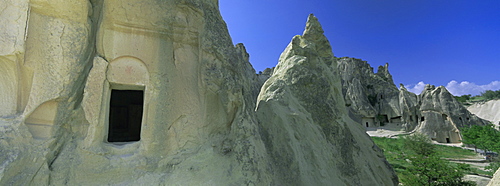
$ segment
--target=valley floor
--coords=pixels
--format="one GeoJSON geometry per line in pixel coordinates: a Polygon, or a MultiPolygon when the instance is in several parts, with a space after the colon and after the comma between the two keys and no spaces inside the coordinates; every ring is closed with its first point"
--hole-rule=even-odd
{"type": "MultiPolygon", "coordinates": [[[[486,172],[485,167],[489,165],[489,162],[485,160],[484,156],[483,156],[478,153],[477,154],[465,157],[455,158],[443,158],[455,163],[463,163],[471,165],[471,168],[473,168],[486,172]]],[[[396,138],[400,135],[410,134],[408,132],[402,131],[395,128],[389,127],[366,127],[367,133],[370,137],[375,137],[396,138]]],[[[479,186],[486,186],[489,182],[491,180],[491,176],[473,174],[469,174],[464,177],[465,180],[473,181],[479,186]]],[[[458,147],[469,150],[473,151],[473,148],[462,147],[462,143],[440,143],[433,141],[434,144],[454,147],[458,147]]]]}

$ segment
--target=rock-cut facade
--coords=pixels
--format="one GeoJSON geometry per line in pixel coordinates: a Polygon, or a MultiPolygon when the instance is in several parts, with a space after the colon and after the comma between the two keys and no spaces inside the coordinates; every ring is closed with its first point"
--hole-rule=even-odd
{"type": "Polygon", "coordinates": [[[375,74],[372,67],[365,61],[353,58],[344,57],[338,59],[338,67],[342,80],[342,89],[350,117],[358,123],[366,127],[383,127],[412,133],[417,132],[425,134],[433,140],[443,143],[460,143],[461,137],[460,132],[460,128],[475,125],[487,125],[489,122],[476,116],[467,110],[462,104],[458,102],[448,90],[442,86],[436,87],[432,85],[426,85],[423,91],[418,95],[408,91],[402,84],[397,88],[388,69],[389,65],[379,66],[375,74]]]}
{"type": "Polygon", "coordinates": [[[303,36],[295,36],[280,58],[280,63],[273,72],[257,75],[249,62],[249,55],[242,44],[233,45],[225,23],[220,14],[217,0],[140,0],[5,0],[0,2],[0,81],[0,185],[398,185],[397,177],[381,151],[366,134],[363,127],[349,117],[344,102],[340,78],[330,46],[316,17],[310,16],[303,36]]]}

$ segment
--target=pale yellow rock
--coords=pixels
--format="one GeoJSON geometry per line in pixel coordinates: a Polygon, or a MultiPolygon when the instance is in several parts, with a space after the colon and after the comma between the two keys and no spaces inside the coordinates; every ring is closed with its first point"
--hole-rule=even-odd
{"type": "Polygon", "coordinates": [[[500,100],[490,100],[490,101],[478,103],[474,103],[474,104],[467,107],[468,110],[472,113],[483,119],[490,121],[496,126],[500,126],[500,100]]]}
{"type": "MultiPolygon", "coordinates": [[[[325,78],[331,94],[330,116],[325,116],[322,110],[296,96],[289,97],[290,108],[284,108],[280,105],[270,104],[268,113],[262,103],[255,109],[261,81],[249,63],[249,56],[242,44],[233,45],[218,9],[218,1],[184,0],[144,0],[140,1],[124,0],[89,1],[81,0],[36,0],[28,2],[31,10],[27,11],[27,34],[14,34],[16,40],[21,40],[25,43],[11,45],[0,66],[7,73],[0,75],[0,86],[8,88],[0,94],[1,99],[14,100],[1,107],[0,130],[0,185],[229,185],[332,184],[391,185],[397,182],[395,175],[380,151],[358,125],[351,125],[343,105],[340,81],[335,71],[328,71],[325,78]],[[295,159],[279,159],[280,155],[274,153],[281,148],[286,152],[295,152],[295,159]],[[112,139],[117,135],[130,136],[138,131],[137,140],[112,139]],[[129,120],[140,121],[124,133],[112,132],[129,126],[129,120]],[[319,115],[331,123],[335,130],[328,128],[328,122],[316,126],[319,115]],[[280,122],[280,117],[292,122],[292,128],[280,122]],[[292,139],[291,143],[278,143],[272,139],[292,139]],[[325,129],[332,132],[341,131],[339,135],[324,133],[325,129]],[[297,174],[298,183],[287,180],[297,174]],[[122,91],[128,92],[118,96],[112,94],[122,91]],[[286,115],[273,116],[271,111],[286,115]],[[262,124],[276,121],[275,126],[262,124]]],[[[318,23],[308,23],[304,36],[308,50],[321,52],[309,54],[311,58],[333,58],[331,51],[319,50],[329,42],[324,40],[318,23]]],[[[304,99],[321,100],[325,94],[312,94],[304,99]]],[[[286,68],[280,68],[272,76],[281,77],[286,68]]],[[[322,61],[327,66],[334,66],[332,61],[322,61]]],[[[301,52],[299,47],[290,51],[301,52]]],[[[265,89],[265,95],[273,94],[265,89]]]]}
{"type": "Polygon", "coordinates": [[[493,177],[488,184],[488,186],[496,186],[500,185],[500,169],[498,169],[493,176],[493,177]]]}
{"type": "Polygon", "coordinates": [[[1,102],[0,111],[0,117],[12,117],[20,111],[19,102],[18,102],[20,91],[19,87],[20,85],[20,70],[19,68],[22,64],[24,52],[24,42],[26,33],[28,14],[28,0],[4,0],[0,2],[0,48],[0,104],[1,102]]]}
{"type": "Polygon", "coordinates": [[[280,57],[279,63],[275,69],[273,75],[264,83],[258,98],[258,104],[256,110],[260,120],[259,124],[263,131],[264,142],[273,162],[273,175],[277,175],[275,184],[280,185],[397,185],[397,178],[389,164],[385,161],[384,156],[366,134],[363,127],[349,118],[341,92],[342,88],[331,48],[316,17],[310,15],[303,35],[294,37],[280,57]]]}
{"type": "Polygon", "coordinates": [[[427,135],[434,140],[441,143],[460,143],[461,138],[460,133],[460,127],[467,127],[473,125],[484,125],[488,122],[471,113],[460,103],[452,95],[445,87],[441,86],[437,87],[430,85],[426,85],[425,89],[423,90],[418,99],[421,104],[419,105],[421,114],[417,119],[419,123],[415,129],[416,132],[422,133],[427,135]]]}

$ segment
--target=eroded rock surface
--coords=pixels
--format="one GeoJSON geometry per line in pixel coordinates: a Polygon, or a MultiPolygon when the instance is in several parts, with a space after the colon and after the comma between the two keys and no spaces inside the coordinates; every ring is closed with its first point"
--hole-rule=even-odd
{"type": "Polygon", "coordinates": [[[498,169],[493,176],[493,177],[488,184],[488,186],[495,186],[500,185],[500,169],[498,169]]]}
{"type": "MultiPolygon", "coordinates": [[[[155,1],[93,0],[55,0],[7,1],[0,2],[2,8],[0,25],[5,29],[0,30],[0,101],[0,185],[257,185],[397,185],[397,178],[381,152],[364,132],[363,128],[348,117],[331,48],[316,18],[310,16],[304,36],[297,36],[283,54],[280,65],[276,70],[257,75],[249,62],[249,55],[242,44],[234,46],[218,10],[218,1],[182,0],[155,1]],[[264,89],[259,88],[268,77],[264,89]]],[[[381,73],[380,77],[391,78],[387,74],[381,73]]]]}
{"type": "Polygon", "coordinates": [[[329,42],[323,34],[323,30],[315,17],[311,15],[308,20],[306,28],[302,36],[295,36],[280,57],[279,63],[275,69],[274,73],[263,86],[258,99],[258,104],[256,109],[266,148],[270,154],[273,162],[272,173],[279,176],[278,185],[397,185],[397,179],[381,152],[365,133],[363,128],[348,117],[343,98],[340,80],[338,76],[336,64],[329,42]]]}
{"type": "Polygon", "coordinates": [[[485,102],[475,103],[467,107],[467,108],[470,112],[483,119],[490,121],[497,126],[500,126],[500,100],[492,100],[485,102]]]}
{"type": "Polygon", "coordinates": [[[460,142],[459,128],[472,125],[483,125],[488,122],[478,117],[471,113],[464,107],[442,86],[438,87],[427,85],[424,91],[419,95],[409,92],[402,84],[399,89],[394,84],[391,76],[388,70],[388,65],[380,66],[375,74],[373,68],[365,61],[358,59],[344,57],[338,60],[338,66],[342,79],[344,97],[351,118],[365,127],[377,127],[384,126],[395,129],[403,130],[407,132],[420,132],[425,134],[434,140],[444,143],[456,143],[460,142]]]}

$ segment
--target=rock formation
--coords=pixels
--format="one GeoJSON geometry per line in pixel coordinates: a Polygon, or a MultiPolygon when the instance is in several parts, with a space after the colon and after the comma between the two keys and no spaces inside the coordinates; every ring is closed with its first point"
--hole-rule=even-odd
{"type": "Polygon", "coordinates": [[[483,120],[472,114],[461,104],[460,104],[446,88],[442,86],[437,87],[429,85],[428,84],[419,96],[420,108],[419,110],[421,114],[417,119],[420,122],[416,129],[416,131],[426,134],[438,142],[459,142],[461,139],[459,132],[459,128],[472,125],[483,125],[487,124],[487,121],[483,120]]]}
{"type": "Polygon", "coordinates": [[[281,178],[279,185],[387,185],[397,184],[396,176],[387,169],[387,162],[382,159],[383,155],[366,134],[363,128],[348,117],[341,91],[341,85],[336,68],[335,60],[329,44],[317,19],[311,15],[308,19],[306,29],[302,36],[295,36],[280,57],[279,63],[274,70],[274,74],[264,84],[259,95],[256,110],[259,118],[267,118],[259,123],[267,150],[276,164],[272,167],[273,173],[281,178]],[[370,171],[359,171],[363,167],[370,171]]]}
{"type": "Polygon", "coordinates": [[[316,18],[310,16],[304,36],[296,36],[282,56],[280,64],[274,72],[266,73],[269,79],[259,93],[260,86],[266,77],[257,75],[249,62],[249,56],[242,44],[233,45],[218,9],[218,1],[182,0],[155,1],[93,0],[8,0],[0,2],[3,8],[1,15],[0,50],[0,185],[158,185],[304,185],[308,184],[337,185],[397,185],[397,178],[381,152],[364,132],[363,128],[348,117],[334,58],[329,45],[316,18]]]}
{"type": "Polygon", "coordinates": [[[500,185],[500,169],[498,169],[495,173],[493,177],[488,184],[488,186],[495,186],[500,185]]]}
{"type": "Polygon", "coordinates": [[[424,91],[419,95],[410,92],[402,85],[397,89],[388,70],[388,64],[379,67],[377,73],[373,73],[373,68],[365,61],[357,59],[344,57],[338,60],[338,66],[342,79],[343,91],[351,118],[366,127],[374,127],[385,126],[407,131],[408,132],[420,132],[426,134],[435,141],[442,142],[453,143],[460,142],[459,128],[472,125],[483,125],[488,122],[481,119],[472,114],[464,107],[442,86],[438,87],[427,85],[424,91]]]}
{"type": "Polygon", "coordinates": [[[367,127],[379,126],[383,123],[393,123],[392,120],[400,120],[401,113],[398,100],[399,92],[397,88],[394,84],[391,76],[388,71],[388,64],[379,67],[379,72],[373,74],[373,68],[365,61],[358,59],[343,57],[338,60],[338,67],[342,80],[342,91],[345,97],[349,113],[353,119],[367,127]]]}
{"type": "Polygon", "coordinates": [[[497,126],[500,126],[500,100],[489,100],[491,101],[475,103],[467,107],[467,108],[470,112],[483,119],[487,120],[491,122],[497,126]]]}

